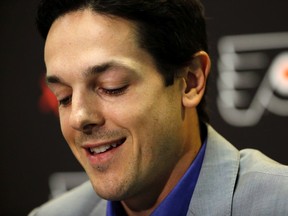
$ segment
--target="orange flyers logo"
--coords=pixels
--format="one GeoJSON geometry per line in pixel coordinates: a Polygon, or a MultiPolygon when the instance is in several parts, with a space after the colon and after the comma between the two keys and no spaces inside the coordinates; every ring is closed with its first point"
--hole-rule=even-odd
{"type": "Polygon", "coordinates": [[[248,35],[244,35],[228,36],[221,38],[218,44],[219,55],[218,66],[219,76],[217,82],[218,93],[217,104],[219,112],[224,120],[228,123],[235,126],[251,126],[257,124],[261,119],[265,110],[276,115],[283,116],[288,116],[288,32],[282,32],[280,33],[272,33],[248,35]]]}
{"type": "Polygon", "coordinates": [[[42,76],[40,80],[40,85],[42,93],[42,94],[39,100],[39,107],[41,111],[41,112],[45,113],[49,113],[51,112],[58,116],[58,102],[56,98],[47,86],[45,82],[45,76],[42,76]]]}

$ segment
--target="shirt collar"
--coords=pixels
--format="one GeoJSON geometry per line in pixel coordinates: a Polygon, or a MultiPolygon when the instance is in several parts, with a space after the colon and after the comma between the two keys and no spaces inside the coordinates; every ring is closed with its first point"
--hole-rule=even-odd
{"type": "MultiPolygon", "coordinates": [[[[174,188],[169,194],[152,213],[151,216],[159,216],[167,214],[169,211],[169,215],[178,216],[182,216],[187,214],[188,209],[190,202],[192,196],[197,182],[202,165],[205,153],[206,145],[206,141],[205,141],[196,157],[184,175],[177,184],[174,188]]],[[[118,201],[108,201],[106,216],[122,216],[126,214],[120,202],[118,201]]]]}

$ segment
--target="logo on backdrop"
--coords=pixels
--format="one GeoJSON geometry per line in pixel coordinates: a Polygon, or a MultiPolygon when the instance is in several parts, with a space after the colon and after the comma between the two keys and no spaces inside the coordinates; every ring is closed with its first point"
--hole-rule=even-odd
{"type": "Polygon", "coordinates": [[[236,126],[252,126],[258,123],[261,119],[265,110],[280,116],[288,116],[288,32],[272,33],[247,35],[227,36],[220,39],[218,45],[219,55],[218,66],[219,76],[217,82],[218,93],[217,104],[220,114],[227,123],[236,126]]]}
{"type": "Polygon", "coordinates": [[[49,113],[51,112],[58,116],[58,103],[56,98],[47,86],[45,80],[45,76],[42,76],[40,80],[40,84],[41,90],[42,93],[38,103],[39,109],[44,113],[49,113]]]}

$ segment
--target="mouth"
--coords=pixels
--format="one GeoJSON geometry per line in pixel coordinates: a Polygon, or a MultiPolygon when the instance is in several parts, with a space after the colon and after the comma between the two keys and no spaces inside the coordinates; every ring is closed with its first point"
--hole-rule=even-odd
{"type": "Polygon", "coordinates": [[[102,145],[95,147],[88,147],[87,150],[90,155],[97,155],[105,153],[122,145],[126,140],[126,138],[122,138],[122,139],[114,141],[110,143],[103,145],[102,145]]]}

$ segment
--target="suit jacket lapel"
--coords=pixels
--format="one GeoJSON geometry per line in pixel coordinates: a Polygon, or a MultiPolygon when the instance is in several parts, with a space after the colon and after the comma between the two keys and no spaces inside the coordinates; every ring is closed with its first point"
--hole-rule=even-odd
{"type": "Polygon", "coordinates": [[[239,151],[235,148],[209,126],[208,127],[208,139],[203,163],[197,183],[192,197],[187,215],[191,216],[193,215],[206,216],[218,216],[231,215],[232,201],[239,165],[240,156],[239,151]]]}
{"type": "Polygon", "coordinates": [[[94,208],[89,215],[90,216],[105,216],[106,214],[107,201],[103,199],[101,200],[100,200],[94,208]]]}

